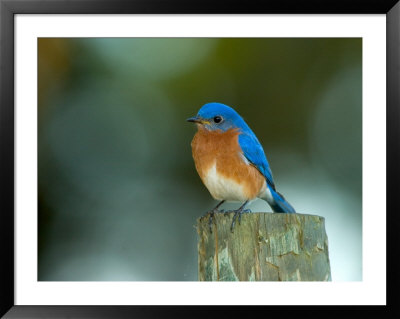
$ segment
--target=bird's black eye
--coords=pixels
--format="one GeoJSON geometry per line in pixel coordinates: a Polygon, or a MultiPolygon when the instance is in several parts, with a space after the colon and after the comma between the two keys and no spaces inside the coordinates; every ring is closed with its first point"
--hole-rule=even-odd
{"type": "Polygon", "coordinates": [[[220,116],[215,116],[213,119],[215,123],[220,123],[222,121],[222,117],[220,116]]]}

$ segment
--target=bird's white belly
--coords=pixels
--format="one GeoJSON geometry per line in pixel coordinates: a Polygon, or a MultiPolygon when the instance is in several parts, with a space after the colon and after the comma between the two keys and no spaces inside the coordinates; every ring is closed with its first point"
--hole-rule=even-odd
{"type": "Polygon", "coordinates": [[[211,167],[206,173],[204,179],[204,183],[211,194],[214,198],[219,200],[236,201],[240,201],[242,202],[248,200],[245,193],[243,185],[241,185],[232,179],[230,179],[218,173],[215,162],[211,167]]]}

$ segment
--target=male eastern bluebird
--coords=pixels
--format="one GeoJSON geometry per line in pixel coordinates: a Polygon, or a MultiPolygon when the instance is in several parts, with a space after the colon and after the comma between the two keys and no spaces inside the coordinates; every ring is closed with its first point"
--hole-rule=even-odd
{"type": "Polygon", "coordinates": [[[214,199],[220,200],[217,206],[210,211],[209,226],[211,232],[211,224],[215,213],[224,212],[217,209],[226,201],[244,202],[235,212],[231,226],[232,232],[238,215],[240,223],[242,213],[251,211],[243,209],[248,203],[258,197],[268,202],[274,212],[285,213],[295,213],[294,209],[276,189],[270,167],[261,145],[255,135],[243,119],[235,110],[228,106],[220,103],[208,103],[201,107],[196,116],[187,119],[187,121],[197,123],[198,130],[191,143],[192,152],[197,172],[214,199]]]}

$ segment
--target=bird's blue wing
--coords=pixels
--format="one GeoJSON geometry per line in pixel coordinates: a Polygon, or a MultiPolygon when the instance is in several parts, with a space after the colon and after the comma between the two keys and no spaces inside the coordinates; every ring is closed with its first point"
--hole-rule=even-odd
{"type": "Polygon", "coordinates": [[[263,149],[261,145],[256,137],[252,132],[248,133],[244,132],[239,135],[238,140],[241,148],[246,159],[260,171],[266,179],[269,185],[275,190],[275,187],[271,170],[269,166],[268,162],[263,149]]]}

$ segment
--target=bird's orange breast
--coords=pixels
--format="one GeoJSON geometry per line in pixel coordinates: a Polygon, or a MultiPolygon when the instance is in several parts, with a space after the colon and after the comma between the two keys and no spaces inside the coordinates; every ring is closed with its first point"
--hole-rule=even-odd
{"type": "Polygon", "coordinates": [[[203,182],[215,199],[219,199],[243,201],[253,199],[259,195],[265,188],[265,178],[258,170],[245,159],[239,144],[238,139],[240,133],[237,129],[232,129],[225,132],[219,131],[209,131],[200,125],[198,130],[191,143],[193,156],[196,168],[203,182]]]}

